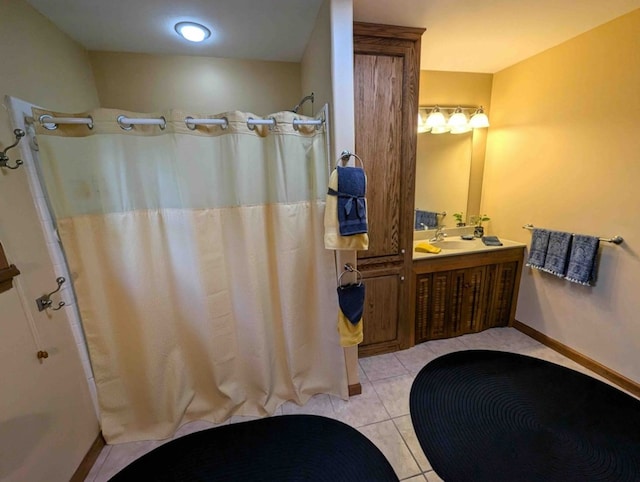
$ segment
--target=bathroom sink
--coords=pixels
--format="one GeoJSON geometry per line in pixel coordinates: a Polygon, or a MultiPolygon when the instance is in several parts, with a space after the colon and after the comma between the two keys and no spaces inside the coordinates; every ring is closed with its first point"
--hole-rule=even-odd
{"type": "Polygon", "coordinates": [[[476,248],[478,247],[479,239],[470,240],[454,239],[446,238],[446,240],[429,243],[434,246],[439,247],[443,249],[447,249],[460,250],[476,248]]]}

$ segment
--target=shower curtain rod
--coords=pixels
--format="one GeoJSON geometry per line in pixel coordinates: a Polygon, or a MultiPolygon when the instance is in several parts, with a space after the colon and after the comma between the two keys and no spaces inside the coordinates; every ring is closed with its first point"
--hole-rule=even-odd
{"type": "MultiPolygon", "coordinates": [[[[56,130],[59,124],[66,124],[87,125],[89,129],[93,129],[93,118],[90,116],[82,118],[80,117],[54,117],[48,114],[44,114],[39,117],[39,121],[42,126],[49,130],[56,130]]],[[[135,125],[158,125],[163,130],[166,126],[166,120],[164,117],[156,118],[131,118],[121,115],[115,119],[122,129],[129,130],[135,125]]],[[[218,118],[195,118],[187,116],[184,120],[186,126],[191,130],[195,129],[195,125],[220,125],[223,129],[228,127],[228,120],[226,117],[218,118]]],[[[275,118],[259,119],[250,117],[247,121],[247,125],[250,129],[254,129],[256,125],[262,125],[275,126],[277,123],[275,118]]],[[[323,118],[318,119],[294,119],[292,122],[294,130],[303,125],[321,126],[325,122],[323,118]]]]}

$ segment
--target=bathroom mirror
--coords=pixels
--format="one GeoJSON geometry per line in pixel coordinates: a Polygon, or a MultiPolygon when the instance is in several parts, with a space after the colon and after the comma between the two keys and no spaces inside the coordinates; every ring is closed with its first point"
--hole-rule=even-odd
{"type": "Polygon", "coordinates": [[[441,134],[419,133],[417,143],[415,198],[415,209],[448,213],[442,223],[448,227],[454,227],[456,223],[453,213],[463,212],[465,221],[468,215],[467,211],[472,152],[472,131],[461,134],[441,134]]]}

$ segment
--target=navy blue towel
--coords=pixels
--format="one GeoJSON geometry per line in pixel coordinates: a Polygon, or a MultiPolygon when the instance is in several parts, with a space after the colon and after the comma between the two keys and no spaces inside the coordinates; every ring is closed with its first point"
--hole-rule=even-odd
{"type": "Polygon", "coordinates": [[[547,272],[563,278],[566,274],[569,255],[571,247],[572,238],[572,234],[563,232],[551,231],[549,235],[549,240],[544,267],[542,269],[547,272]]]}
{"type": "Polygon", "coordinates": [[[415,210],[415,230],[421,230],[435,228],[438,226],[438,222],[437,217],[438,213],[434,212],[427,211],[421,210],[415,210]]]}
{"type": "Polygon", "coordinates": [[[366,177],[363,169],[358,167],[343,167],[337,166],[338,182],[338,192],[329,189],[329,194],[338,195],[338,201],[337,205],[338,213],[338,219],[340,235],[347,236],[364,233],[368,231],[366,212],[366,203],[365,199],[366,187],[366,177]]]}
{"type": "Polygon", "coordinates": [[[365,286],[362,282],[358,284],[349,284],[337,287],[339,306],[342,312],[353,325],[357,324],[362,317],[364,308],[365,286]]]}
{"type": "Polygon", "coordinates": [[[549,239],[550,232],[547,230],[537,228],[533,230],[530,249],[528,259],[526,265],[527,266],[538,269],[543,269],[545,262],[549,239]]]}
{"type": "Polygon", "coordinates": [[[591,236],[581,235],[574,235],[571,250],[566,277],[567,280],[584,285],[591,286],[595,277],[596,265],[596,261],[599,244],[599,238],[591,236]]]}

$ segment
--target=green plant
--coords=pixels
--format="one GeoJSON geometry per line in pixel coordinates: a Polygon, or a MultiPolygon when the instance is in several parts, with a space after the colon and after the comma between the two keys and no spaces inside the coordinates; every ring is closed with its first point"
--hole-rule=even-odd
{"type": "Polygon", "coordinates": [[[481,214],[483,215],[478,215],[473,217],[472,222],[476,226],[482,226],[482,223],[486,221],[488,221],[491,219],[485,214],[481,214]]]}
{"type": "Polygon", "coordinates": [[[453,216],[455,218],[457,226],[464,226],[465,223],[463,219],[463,212],[457,212],[459,213],[454,213],[453,216]]]}

